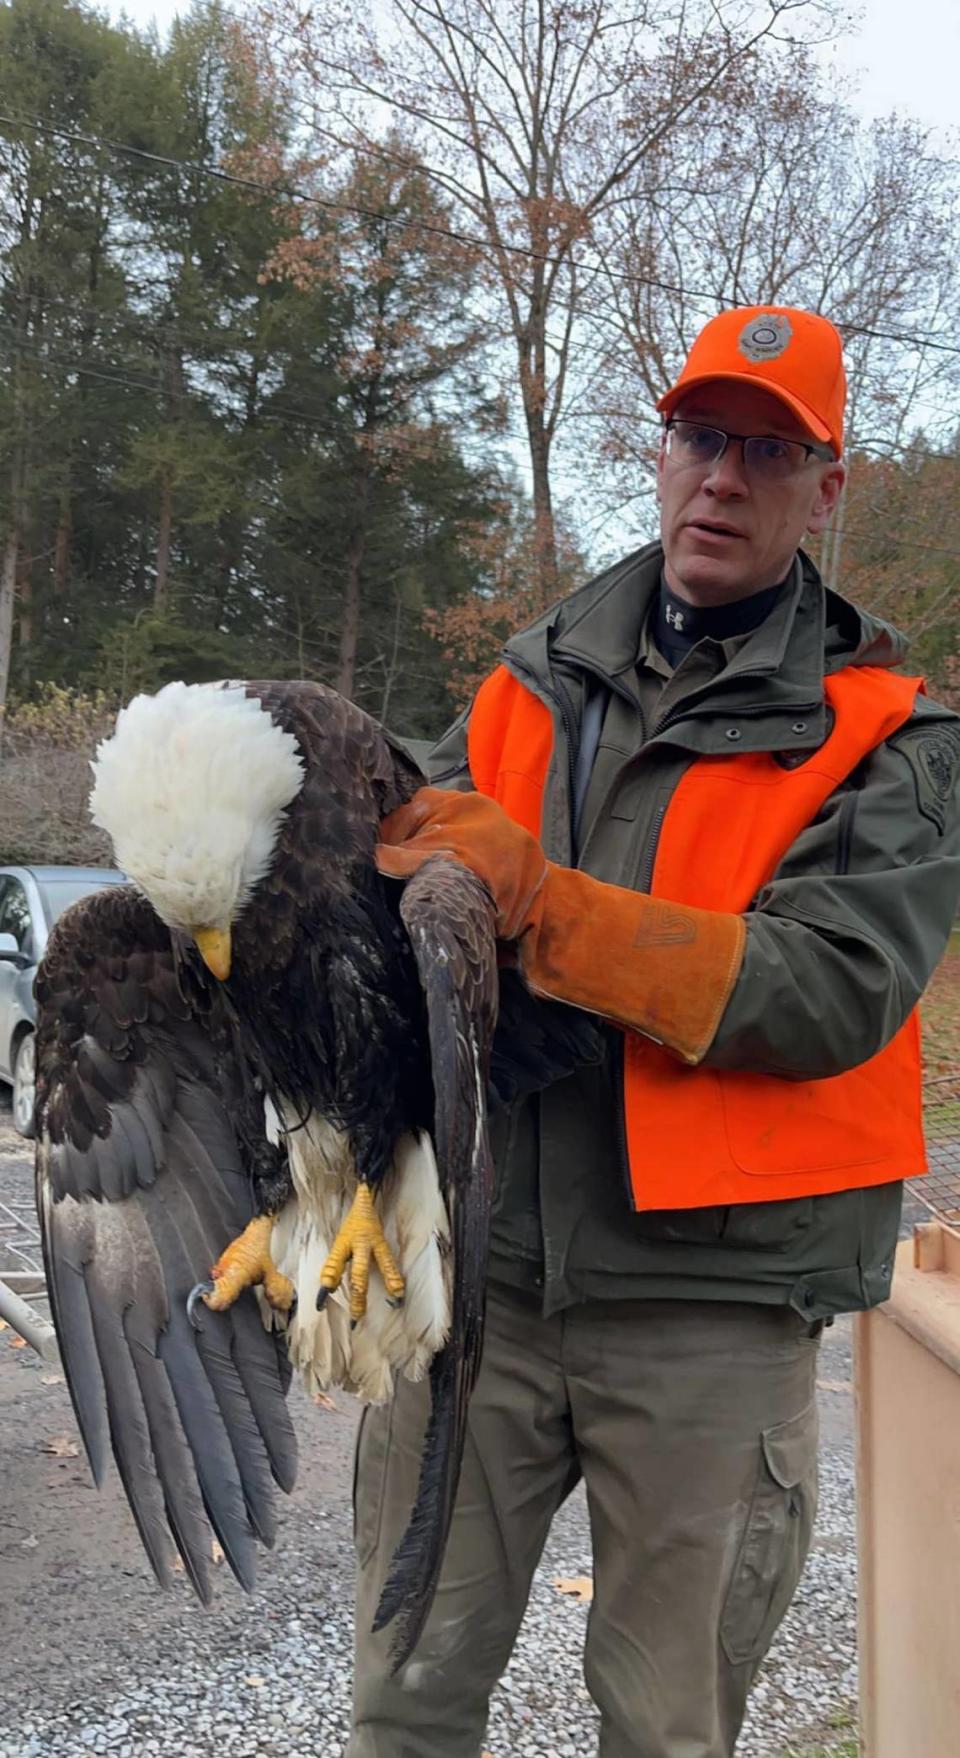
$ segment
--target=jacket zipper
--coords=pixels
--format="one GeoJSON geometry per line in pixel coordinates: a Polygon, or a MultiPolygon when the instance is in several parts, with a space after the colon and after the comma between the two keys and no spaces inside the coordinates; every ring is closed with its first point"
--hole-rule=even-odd
{"type": "Polygon", "coordinates": [[[837,840],[836,874],[840,876],[849,874],[854,826],[862,783],[862,769],[859,765],[850,777],[850,790],[842,800],[838,817],[837,840]]]}
{"type": "Polygon", "coordinates": [[[638,879],[637,889],[641,892],[649,894],[652,882],[653,873],[661,832],[670,800],[657,805],[648,835],[642,863],[638,879]]]}
{"type": "Polygon", "coordinates": [[[614,1093],[617,1139],[621,1173],[629,1206],[633,1212],[637,1212],[637,1204],[631,1174],[626,1128],[625,1107],[625,1075],[626,1033],[618,1032],[617,1053],[614,1058],[614,1093]]]}
{"type": "MultiPolygon", "coordinates": [[[[625,1103],[625,1063],[627,1047],[627,1034],[625,1030],[618,1033],[617,1052],[615,1056],[615,1100],[617,1140],[621,1174],[630,1208],[636,1213],[637,1206],[632,1177],[626,1126],[625,1103]]],[[[639,877],[638,891],[649,893],[658,845],[669,801],[657,806],[649,831],[639,877]]]]}

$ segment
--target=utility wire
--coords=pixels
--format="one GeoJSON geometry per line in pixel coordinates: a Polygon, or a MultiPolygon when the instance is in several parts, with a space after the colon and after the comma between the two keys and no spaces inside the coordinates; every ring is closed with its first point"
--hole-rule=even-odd
{"type": "MultiPolygon", "coordinates": [[[[168,395],[156,382],[132,377],[118,370],[111,370],[109,364],[95,366],[46,352],[39,356],[35,353],[29,355],[41,363],[58,367],[64,376],[76,373],[125,388],[151,392],[156,396],[168,395]]],[[[310,412],[272,401],[262,411],[264,421],[279,418],[298,422],[315,432],[340,439],[354,431],[320,421],[310,412]]],[[[886,547],[903,548],[960,559],[960,550],[926,543],[898,535],[890,535],[883,540],[886,547]]],[[[847,525],[844,532],[855,539],[866,542],[877,536],[876,529],[847,525]]],[[[509,453],[498,454],[487,452],[487,457],[517,468],[519,462],[509,453]]],[[[408,455],[423,459],[432,455],[429,446],[425,445],[419,449],[412,447],[408,455]]],[[[27,353],[32,345],[17,341],[12,347],[12,352],[27,353]]],[[[956,465],[960,460],[938,454],[931,454],[939,460],[956,465]]]]}
{"type": "MultiPolygon", "coordinates": [[[[274,198],[281,197],[330,212],[358,217],[442,237],[478,251],[511,256],[552,268],[563,267],[563,258],[522,245],[487,240],[440,223],[383,214],[378,210],[313,194],[290,184],[265,182],[226,171],[223,167],[175,158],[104,137],[45,123],[37,117],[0,113],[0,124],[16,132],[25,126],[50,137],[127,156],[183,174],[198,175],[274,198]]],[[[702,299],[720,306],[730,303],[712,291],[680,286],[659,279],[606,268],[601,262],[585,262],[583,266],[592,272],[601,272],[623,284],[651,287],[670,294],[702,299]]],[[[904,332],[882,329],[842,320],[835,327],[849,334],[960,356],[960,346],[904,332]]]]}
{"type": "MultiPolygon", "coordinates": [[[[57,367],[64,377],[76,374],[141,392],[145,391],[175,401],[186,401],[186,393],[166,390],[155,381],[133,377],[109,363],[90,364],[83,360],[55,354],[47,350],[40,352],[38,345],[18,338],[11,344],[10,352],[25,355],[43,367],[57,367]]],[[[360,430],[347,424],[340,426],[321,419],[309,411],[272,400],[264,404],[259,413],[263,422],[280,418],[299,423],[317,433],[339,440],[356,438],[360,430]]],[[[484,458],[517,472],[520,461],[514,454],[484,448],[484,458]]],[[[408,448],[408,455],[427,460],[434,455],[427,429],[421,429],[422,446],[408,448]]],[[[388,438],[392,430],[384,427],[383,432],[388,438]]],[[[0,334],[6,328],[0,323],[0,334]]],[[[443,428],[445,424],[438,421],[437,426],[443,428]]]]}
{"type": "MultiPolygon", "coordinates": [[[[130,311],[105,311],[104,322],[97,326],[110,341],[128,336],[141,339],[146,349],[167,343],[182,347],[204,366],[228,366],[237,355],[259,352],[257,340],[250,329],[189,329],[178,323],[170,325],[160,315],[130,311]]],[[[612,404],[578,404],[574,398],[564,416],[565,427],[578,420],[613,420],[637,422],[661,429],[661,417],[638,403],[627,411],[612,404]]],[[[852,438],[846,455],[862,452],[888,458],[896,452],[915,454],[917,441],[865,439],[852,438]]],[[[101,309],[90,301],[81,301],[44,293],[42,308],[63,308],[78,316],[101,309]]],[[[315,418],[311,411],[270,403],[269,410],[308,420],[315,418]]],[[[518,441],[527,441],[525,431],[512,420],[498,424],[498,432],[509,432],[518,441]]],[[[928,458],[960,465],[960,454],[931,449],[928,458]]],[[[0,281],[0,286],[16,297],[18,290],[10,281],[0,281]]],[[[104,362],[105,369],[120,371],[120,362],[104,362]]],[[[280,340],[275,351],[285,356],[289,348],[280,340]]],[[[0,322],[0,328],[13,335],[12,326],[0,322]]],[[[269,357],[269,340],[261,351],[269,357]]],[[[41,342],[31,343],[40,351],[41,342]]],[[[330,426],[330,432],[344,431],[330,426]]]]}
{"type": "MultiPolygon", "coordinates": [[[[160,387],[150,382],[68,361],[56,361],[49,354],[46,359],[61,367],[64,373],[78,372],[111,383],[140,391],[148,390],[160,395],[160,387]]],[[[904,548],[936,554],[960,560],[960,550],[932,545],[897,535],[892,535],[884,540],[886,546],[896,549],[904,548]]],[[[274,406],[264,411],[265,419],[279,413],[293,419],[300,419],[306,425],[318,431],[342,431],[320,428],[312,418],[304,412],[280,408],[274,406]]],[[[876,530],[849,525],[845,529],[845,534],[857,540],[868,541],[877,536],[876,530]]]]}

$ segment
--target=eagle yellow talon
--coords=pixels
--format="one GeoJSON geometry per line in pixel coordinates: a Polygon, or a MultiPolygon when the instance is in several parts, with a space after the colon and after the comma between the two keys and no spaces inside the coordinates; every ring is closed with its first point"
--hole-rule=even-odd
{"type": "Polygon", "coordinates": [[[340,1284],[350,1261],[350,1317],[356,1323],[366,1312],[371,1258],[375,1261],[383,1279],[388,1299],[395,1303],[401,1302],[405,1292],[405,1283],[386,1240],[369,1185],[360,1182],[352,1206],[338,1233],[320,1276],[319,1306],[340,1284]]]}
{"type": "Polygon", "coordinates": [[[245,1288],[262,1285],[267,1300],[273,1309],[289,1314],[295,1304],[296,1292],[293,1283],[275,1267],[270,1254],[274,1216],[260,1216],[250,1222],[242,1234],[228,1246],[212,1269],[213,1291],[202,1295],[203,1302],[213,1311],[222,1311],[231,1306],[245,1288]]]}

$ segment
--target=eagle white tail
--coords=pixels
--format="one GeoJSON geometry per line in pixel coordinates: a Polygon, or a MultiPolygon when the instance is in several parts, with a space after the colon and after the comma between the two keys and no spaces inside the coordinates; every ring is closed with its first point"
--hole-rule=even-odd
{"type": "Polygon", "coordinates": [[[299,1128],[291,1115],[286,1140],[296,1193],[278,1218],[271,1243],[274,1262],[297,1286],[298,1306],[288,1334],[289,1356],[311,1391],[340,1384],[369,1402],[382,1402],[391,1395],[394,1370],[414,1380],[421,1377],[449,1332],[451,1269],[449,1227],[432,1144],[427,1134],[402,1136],[379,1200],[384,1233],[407,1285],[403,1306],[391,1307],[376,1268],[371,1273],[366,1316],[351,1330],[345,1289],[335,1290],[319,1313],[315,1308],[321,1270],[356,1191],[356,1172],[347,1137],[316,1112],[299,1128]]]}

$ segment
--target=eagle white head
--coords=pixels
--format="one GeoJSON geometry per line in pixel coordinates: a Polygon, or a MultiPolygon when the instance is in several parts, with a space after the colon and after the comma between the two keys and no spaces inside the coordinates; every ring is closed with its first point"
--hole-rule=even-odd
{"type": "Polygon", "coordinates": [[[93,766],[95,780],[90,805],[94,821],[110,835],[118,865],[129,875],[168,926],[193,936],[211,970],[221,979],[230,973],[230,930],[257,883],[269,870],[286,809],[302,787],[305,766],[296,742],[241,685],[172,683],[153,696],[139,695],[119,714],[114,734],[99,745],[93,766]]]}

